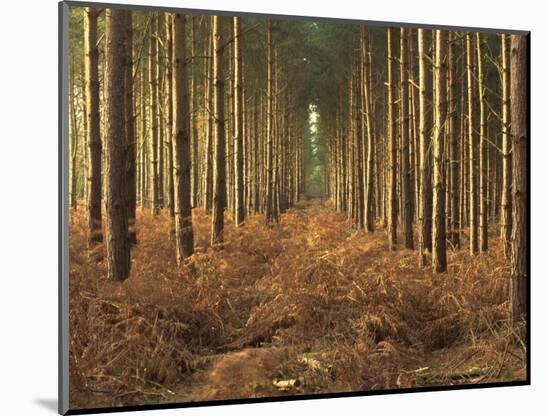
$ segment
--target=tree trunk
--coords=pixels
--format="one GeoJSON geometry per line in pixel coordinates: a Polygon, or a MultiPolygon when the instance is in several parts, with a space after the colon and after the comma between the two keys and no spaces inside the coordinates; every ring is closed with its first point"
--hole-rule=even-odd
{"type": "Polygon", "coordinates": [[[387,31],[387,70],[388,74],[387,91],[387,119],[388,125],[387,129],[388,141],[389,171],[388,208],[387,221],[388,241],[390,250],[394,250],[397,240],[397,162],[395,118],[397,114],[395,100],[393,92],[394,86],[394,69],[393,61],[394,45],[396,37],[396,29],[389,28],[387,31]]]}
{"type": "Polygon", "coordinates": [[[278,220],[277,211],[275,208],[274,181],[274,174],[273,139],[274,133],[273,129],[274,119],[274,63],[272,35],[272,22],[268,19],[267,44],[267,66],[267,85],[266,140],[266,179],[265,183],[266,195],[266,221],[268,224],[278,220]]]}
{"type": "Polygon", "coordinates": [[[372,86],[370,78],[371,69],[370,52],[370,45],[367,28],[363,27],[363,59],[365,66],[363,89],[365,103],[366,119],[367,153],[366,160],[366,208],[366,228],[369,232],[374,230],[374,219],[375,215],[374,204],[374,182],[375,176],[374,163],[375,161],[374,156],[375,148],[372,107],[372,86]]]}
{"type": "Polygon", "coordinates": [[[450,230],[449,237],[451,245],[454,249],[458,249],[460,246],[459,232],[460,224],[460,218],[459,209],[460,201],[459,186],[460,182],[459,169],[459,144],[457,130],[457,109],[456,102],[457,96],[456,92],[455,63],[455,41],[456,37],[453,32],[449,32],[448,45],[448,59],[449,65],[448,94],[449,98],[448,103],[448,126],[449,128],[448,135],[450,139],[450,198],[450,230]]]}
{"type": "Polygon", "coordinates": [[[173,147],[174,149],[173,124],[173,111],[174,113],[173,98],[174,93],[173,90],[173,42],[172,29],[173,20],[171,14],[165,13],[166,27],[166,50],[168,58],[166,65],[167,92],[166,97],[166,142],[167,150],[166,154],[167,158],[167,189],[165,193],[167,197],[167,203],[170,217],[175,219],[175,201],[174,178],[174,166],[173,162],[174,158],[173,147]]]}
{"type": "Polygon", "coordinates": [[[150,158],[150,202],[153,215],[158,215],[160,212],[159,191],[158,152],[158,126],[157,93],[157,67],[156,63],[157,47],[157,42],[154,30],[156,27],[155,22],[156,18],[152,17],[151,24],[149,42],[149,88],[150,110],[150,150],[149,154],[150,158]]]}
{"type": "Polygon", "coordinates": [[[435,47],[436,59],[434,63],[435,77],[435,92],[434,103],[436,107],[433,134],[434,159],[433,180],[433,220],[432,243],[433,249],[432,262],[433,272],[438,273],[446,271],[447,267],[446,251],[445,188],[444,171],[445,173],[444,158],[444,140],[445,136],[444,132],[446,115],[446,75],[447,71],[446,64],[446,58],[447,36],[440,30],[436,30],[435,47]]]}
{"type": "Polygon", "coordinates": [[[484,252],[488,250],[488,229],[487,194],[486,141],[487,133],[487,129],[485,109],[485,93],[482,50],[480,33],[476,32],[477,57],[478,71],[479,107],[480,124],[479,135],[479,223],[479,251],[484,252]]]}
{"type": "Polygon", "coordinates": [[[512,227],[512,200],[511,191],[512,159],[510,133],[510,88],[509,65],[509,42],[508,35],[502,33],[501,38],[502,92],[502,151],[503,155],[502,168],[501,230],[501,239],[506,257],[510,255],[510,243],[512,227]]]}
{"type": "Polygon", "coordinates": [[[126,154],[127,188],[128,231],[128,235],[130,244],[134,244],[137,242],[135,221],[136,217],[136,142],[135,127],[133,81],[133,46],[132,11],[124,11],[125,21],[125,45],[126,49],[125,64],[125,103],[125,114],[126,136],[127,149],[126,154]]]}
{"type": "Polygon", "coordinates": [[[213,72],[214,55],[213,44],[213,32],[209,37],[209,50],[207,70],[208,74],[205,81],[206,81],[205,87],[206,91],[205,98],[205,106],[207,113],[206,117],[207,121],[206,137],[204,148],[204,183],[203,187],[204,191],[204,206],[207,211],[212,210],[212,196],[213,180],[212,176],[213,170],[213,164],[210,156],[213,152],[214,123],[213,112],[214,112],[213,99],[214,73],[213,72]]]}
{"type": "Polygon", "coordinates": [[[76,97],[74,83],[74,74],[71,70],[69,81],[69,95],[70,115],[69,119],[70,143],[70,205],[72,209],[77,209],[77,158],[79,139],[79,132],[76,111],[76,97]]]}
{"type": "Polygon", "coordinates": [[[130,275],[130,246],[128,238],[126,154],[127,148],[125,122],[125,67],[123,58],[126,52],[125,31],[126,22],[125,11],[112,9],[106,9],[105,48],[105,82],[106,104],[106,142],[105,157],[106,167],[105,171],[106,187],[106,247],[107,275],[110,280],[123,281],[130,275]]]}
{"type": "Polygon", "coordinates": [[[176,236],[176,257],[178,265],[182,264],[185,259],[193,254],[193,235],[191,201],[191,177],[189,122],[189,100],[186,69],[187,65],[186,57],[185,32],[185,18],[183,14],[176,13],[172,15],[172,35],[173,45],[172,49],[173,85],[172,89],[173,95],[173,157],[175,230],[176,236]]]}
{"type": "Polygon", "coordinates": [[[413,218],[413,192],[411,180],[409,157],[409,76],[408,49],[408,34],[409,30],[405,28],[401,28],[400,33],[400,86],[401,93],[400,102],[401,124],[401,139],[402,143],[401,152],[401,170],[402,192],[403,225],[404,243],[405,248],[414,249],[413,232],[412,224],[413,218]]]}
{"type": "Polygon", "coordinates": [[[428,92],[431,88],[429,86],[428,57],[425,48],[425,29],[418,29],[419,78],[419,147],[420,189],[419,220],[420,224],[419,243],[419,261],[421,266],[427,265],[426,256],[426,251],[432,251],[432,196],[430,160],[431,159],[430,132],[431,109],[428,104],[429,99],[428,92]]]}
{"type": "Polygon", "coordinates": [[[213,64],[214,86],[214,118],[213,123],[215,127],[214,142],[213,190],[212,221],[211,246],[223,246],[225,191],[225,137],[224,114],[224,85],[223,62],[223,43],[222,39],[223,21],[221,16],[213,16],[213,44],[214,60],[213,64]]]}
{"type": "Polygon", "coordinates": [[[510,296],[513,321],[518,322],[524,318],[527,313],[528,267],[527,249],[529,243],[527,238],[528,226],[528,213],[527,209],[528,187],[527,157],[528,151],[527,91],[529,91],[529,85],[527,75],[528,52],[527,36],[511,35],[510,78],[512,142],[513,166],[513,181],[512,185],[513,201],[513,223],[511,239],[511,258],[512,268],[510,290],[510,296]]]}
{"type": "Polygon", "coordinates": [[[476,145],[477,141],[474,117],[476,112],[474,94],[474,81],[475,83],[474,64],[473,41],[471,33],[466,33],[467,78],[468,90],[468,130],[469,152],[469,205],[470,251],[470,255],[474,256],[478,250],[478,187],[476,160],[476,145]]]}
{"type": "Polygon", "coordinates": [[[87,205],[88,221],[88,245],[102,241],[101,181],[102,169],[102,147],[100,133],[99,94],[98,65],[97,30],[97,10],[93,8],[86,8],[84,15],[85,19],[84,32],[85,67],[86,88],[87,130],[87,143],[89,156],[88,167],[87,205]]]}
{"type": "Polygon", "coordinates": [[[243,165],[243,138],[244,134],[243,117],[244,108],[243,105],[243,75],[241,45],[241,21],[239,17],[234,17],[234,112],[234,128],[235,132],[234,143],[234,158],[235,204],[234,210],[235,214],[235,222],[236,226],[240,226],[244,220],[244,202],[243,165]]]}

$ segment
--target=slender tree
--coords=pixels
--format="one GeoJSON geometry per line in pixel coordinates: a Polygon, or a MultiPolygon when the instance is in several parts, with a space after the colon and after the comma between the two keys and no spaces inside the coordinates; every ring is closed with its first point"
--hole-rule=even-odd
{"type": "Polygon", "coordinates": [[[401,173],[402,195],[403,225],[404,244],[406,249],[414,249],[412,221],[413,223],[413,190],[411,180],[411,171],[409,161],[409,95],[409,77],[408,46],[409,30],[405,28],[400,28],[400,104],[401,126],[401,173]]]}
{"type": "Polygon", "coordinates": [[[485,93],[482,45],[480,33],[476,31],[476,44],[477,56],[478,72],[479,106],[479,115],[480,119],[479,130],[479,150],[478,154],[479,170],[479,251],[483,252],[488,250],[488,219],[487,196],[487,179],[486,156],[487,124],[485,110],[485,93]]]}
{"type": "Polygon", "coordinates": [[[511,35],[510,79],[512,142],[513,166],[513,181],[512,185],[513,205],[513,221],[511,241],[511,258],[512,268],[510,290],[510,297],[512,313],[512,319],[517,322],[524,318],[527,312],[528,268],[527,250],[528,242],[527,238],[528,222],[527,202],[528,180],[527,164],[528,140],[529,142],[527,119],[527,92],[529,87],[527,77],[527,65],[528,61],[527,48],[527,37],[520,35],[511,35]]]}
{"type": "Polygon", "coordinates": [[[159,174],[158,151],[158,131],[157,84],[158,80],[157,63],[157,40],[158,34],[156,31],[156,23],[157,17],[153,15],[149,37],[149,82],[150,136],[150,193],[151,191],[150,199],[151,207],[153,215],[158,215],[160,212],[159,189],[159,174]]]}
{"type": "Polygon", "coordinates": [[[396,104],[394,96],[394,68],[393,61],[394,45],[396,37],[395,29],[387,28],[387,35],[387,124],[389,171],[388,206],[387,221],[387,225],[389,249],[393,250],[397,241],[397,162],[395,115],[396,117],[396,104]]]}
{"type": "Polygon", "coordinates": [[[430,160],[431,153],[430,138],[430,130],[431,110],[428,105],[429,76],[428,69],[428,57],[425,48],[425,29],[418,29],[418,52],[419,74],[419,150],[420,186],[420,197],[419,218],[420,226],[419,241],[420,265],[423,266],[427,264],[426,259],[426,251],[431,251],[432,229],[432,196],[430,160]]]}
{"type": "Polygon", "coordinates": [[[223,242],[224,218],[225,196],[225,146],[224,105],[224,85],[223,62],[223,41],[222,37],[223,25],[223,18],[219,16],[212,16],[213,42],[213,49],[214,57],[213,61],[214,105],[214,118],[213,123],[215,127],[214,142],[213,190],[212,221],[211,246],[221,246],[223,242]]]}
{"type": "Polygon", "coordinates": [[[185,16],[179,13],[174,13],[172,23],[172,37],[173,43],[172,52],[173,84],[172,88],[173,96],[173,169],[175,226],[176,242],[176,258],[178,264],[182,264],[185,259],[193,254],[193,235],[191,201],[190,152],[189,121],[189,100],[186,69],[187,63],[186,59],[185,30],[185,16]]]}
{"type": "Polygon", "coordinates": [[[370,78],[371,69],[370,54],[370,41],[367,28],[362,27],[363,42],[362,53],[365,66],[363,89],[366,125],[367,148],[366,167],[366,197],[365,195],[366,204],[365,208],[366,212],[366,216],[365,225],[368,231],[374,231],[374,191],[375,171],[374,167],[375,157],[375,152],[374,123],[372,111],[372,84],[370,78]]]}
{"type": "Polygon", "coordinates": [[[265,211],[267,224],[278,220],[278,215],[275,206],[275,179],[273,150],[274,134],[273,128],[274,122],[274,59],[272,33],[272,22],[268,19],[267,26],[267,92],[266,137],[266,173],[265,188],[266,206],[265,211]]]}
{"type": "Polygon", "coordinates": [[[433,219],[432,244],[433,248],[432,263],[433,271],[436,273],[444,272],[447,268],[446,250],[445,211],[444,151],[445,145],[444,140],[445,136],[444,132],[446,115],[447,110],[446,105],[446,75],[447,71],[446,60],[447,38],[442,30],[437,30],[435,40],[435,60],[434,64],[435,78],[435,120],[433,132],[434,159],[433,180],[433,219]]]}
{"type": "Polygon", "coordinates": [[[234,147],[234,188],[235,199],[234,203],[235,221],[236,226],[240,226],[244,220],[244,189],[243,176],[244,172],[243,157],[243,139],[244,133],[243,116],[244,112],[243,99],[243,71],[241,45],[242,40],[241,25],[241,21],[239,17],[235,16],[233,21],[234,37],[234,99],[234,124],[235,128],[234,147]]]}
{"type": "Polygon", "coordinates": [[[512,197],[511,193],[512,159],[510,133],[510,112],[509,108],[510,104],[509,47],[509,36],[502,33],[501,37],[502,95],[502,151],[503,155],[502,168],[501,230],[501,240],[503,244],[505,255],[509,257],[510,251],[510,243],[512,227],[512,197]]]}
{"type": "Polygon", "coordinates": [[[135,125],[134,104],[133,60],[133,42],[132,11],[124,11],[125,21],[125,44],[126,52],[124,65],[125,73],[124,83],[125,93],[125,115],[126,137],[127,148],[126,155],[127,195],[128,227],[129,240],[132,245],[137,243],[135,222],[136,218],[136,143],[135,125]]]}
{"type": "Polygon", "coordinates": [[[86,94],[87,124],[88,168],[87,188],[88,192],[87,200],[88,222],[88,244],[91,245],[95,242],[102,242],[101,184],[102,162],[102,147],[100,133],[99,94],[98,61],[97,32],[97,19],[98,11],[94,8],[86,8],[84,15],[84,37],[86,94]]]}
{"type": "Polygon", "coordinates": [[[106,222],[106,237],[105,241],[108,279],[122,281],[126,279],[130,272],[130,247],[128,239],[128,229],[126,155],[127,146],[126,139],[125,114],[125,75],[124,60],[119,58],[124,57],[126,48],[125,34],[126,20],[125,11],[113,9],[106,9],[105,40],[105,81],[106,103],[106,128],[105,171],[106,187],[105,200],[106,222]]]}
{"type": "Polygon", "coordinates": [[[173,37],[172,33],[173,29],[173,16],[169,13],[165,13],[166,33],[166,50],[168,57],[165,70],[165,76],[167,80],[167,90],[165,107],[166,109],[166,143],[167,179],[167,188],[166,195],[168,204],[170,218],[175,218],[175,212],[174,167],[173,163],[174,157],[173,149],[174,145],[173,130],[173,111],[174,113],[173,98],[174,93],[173,88],[174,81],[173,78],[173,37]]]}
{"type": "Polygon", "coordinates": [[[474,92],[475,85],[474,52],[473,37],[472,33],[466,33],[467,78],[468,94],[467,100],[468,102],[468,131],[469,153],[469,216],[470,240],[470,255],[474,256],[478,251],[478,181],[476,161],[476,144],[477,140],[474,116],[476,111],[475,104],[474,92]]]}
{"type": "Polygon", "coordinates": [[[460,195],[459,191],[460,181],[459,146],[459,136],[457,133],[458,121],[458,112],[456,103],[457,97],[456,79],[455,75],[456,69],[455,52],[456,34],[450,31],[448,34],[448,110],[448,136],[450,140],[450,167],[449,165],[450,176],[449,180],[450,188],[449,194],[450,198],[450,225],[449,238],[451,246],[455,249],[460,248],[459,227],[460,229],[460,214],[459,210],[460,202],[460,195]]]}

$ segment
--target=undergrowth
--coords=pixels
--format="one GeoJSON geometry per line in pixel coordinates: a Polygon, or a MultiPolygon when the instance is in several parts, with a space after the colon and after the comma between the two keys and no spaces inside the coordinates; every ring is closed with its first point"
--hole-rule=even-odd
{"type": "Polygon", "coordinates": [[[369,390],[525,379],[524,326],[512,326],[508,320],[508,299],[509,263],[494,240],[488,252],[471,259],[466,250],[448,251],[448,272],[433,276],[430,267],[418,267],[418,252],[402,249],[388,252],[385,233],[380,227],[372,234],[350,229],[345,218],[315,201],[284,213],[279,224],[267,227],[262,216],[250,216],[239,230],[226,218],[224,249],[215,251],[208,247],[210,216],[198,208],[193,213],[196,252],[185,267],[177,268],[169,216],[163,214],[154,218],[148,211],[138,212],[137,225],[138,244],[132,249],[132,271],[129,279],[121,284],[108,281],[100,247],[90,253],[86,246],[86,222],[83,208],[71,213],[70,226],[70,342],[71,408],[125,405],[152,402],[208,400],[309,393],[369,390]]]}

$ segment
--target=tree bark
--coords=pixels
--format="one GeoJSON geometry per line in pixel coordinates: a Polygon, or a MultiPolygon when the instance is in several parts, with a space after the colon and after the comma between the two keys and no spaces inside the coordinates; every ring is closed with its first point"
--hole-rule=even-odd
{"type": "Polygon", "coordinates": [[[235,213],[235,222],[236,226],[240,226],[244,220],[244,201],[243,164],[243,138],[244,134],[243,117],[244,108],[243,105],[243,74],[241,44],[242,40],[241,25],[241,21],[239,17],[234,17],[234,23],[233,27],[234,31],[234,117],[235,132],[234,143],[234,157],[235,205],[234,209],[235,213]]]}
{"type": "Polygon", "coordinates": [[[476,32],[477,59],[478,69],[479,108],[480,125],[479,132],[479,151],[478,155],[479,167],[479,252],[485,252],[488,248],[488,223],[487,200],[487,187],[486,146],[487,128],[485,108],[485,90],[484,81],[483,58],[480,32],[476,32]]]}
{"type": "Polygon", "coordinates": [[[213,16],[213,44],[214,60],[213,64],[214,86],[214,118],[213,123],[215,127],[214,144],[213,188],[212,224],[211,241],[211,245],[219,247],[223,245],[223,241],[225,196],[226,192],[225,185],[225,136],[224,113],[224,85],[223,62],[223,41],[222,43],[223,18],[219,16],[213,16]]]}
{"type": "Polygon", "coordinates": [[[102,167],[102,147],[100,133],[99,94],[98,63],[97,32],[97,8],[86,8],[84,15],[84,39],[85,61],[87,125],[87,142],[89,158],[88,165],[87,207],[88,219],[88,246],[102,241],[101,183],[102,167]]]}
{"type": "Polygon", "coordinates": [[[133,67],[133,42],[132,11],[124,11],[125,21],[125,43],[126,51],[124,68],[125,72],[124,86],[125,90],[125,114],[126,136],[127,149],[126,154],[127,196],[128,224],[128,233],[130,244],[137,243],[135,222],[136,218],[136,141],[135,127],[133,67]]]}
{"type": "Polygon", "coordinates": [[[397,113],[396,108],[396,104],[393,92],[394,88],[394,68],[393,61],[394,45],[396,37],[396,29],[387,28],[387,33],[387,97],[387,119],[388,125],[387,129],[388,141],[389,173],[388,206],[387,225],[389,249],[394,251],[397,241],[397,161],[395,117],[397,113]]]}
{"type": "Polygon", "coordinates": [[[157,215],[160,213],[159,192],[158,152],[158,125],[157,92],[157,64],[156,60],[157,52],[157,42],[154,30],[156,27],[155,22],[156,18],[152,17],[151,24],[149,42],[149,89],[150,111],[150,150],[149,154],[150,158],[150,202],[153,215],[157,215]]]}
{"type": "Polygon", "coordinates": [[[449,98],[448,103],[448,125],[449,129],[448,134],[450,141],[450,193],[450,231],[449,236],[451,246],[455,249],[460,248],[459,227],[460,229],[460,215],[459,211],[460,199],[459,186],[460,182],[459,157],[459,144],[457,130],[457,111],[456,100],[457,100],[455,71],[456,73],[455,54],[455,46],[456,38],[455,33],[449,31],[448,46],[448,64],[449,62],[448,94],[449,98]]]}
{"type": "Polygon", "coordinates": [[[518,322],[526,317],[527,311],[528,270],[527,253],[528,241],[527,237],[528,225],[527,212],[528,186],[527,157],[529,137],[527,115],[527,92],[529,88],[527,73],[528,54],[527,49],[527,36],[511,35],[511,41],[510,76],[512,143],[513,165],[513,222],[511,240],[511,258],[512,268],[510,290],[510,296],[513,321],[518,322]]]}
{"type": "Polygon", "coordinates": [[[468,131],[469,153],[469,203],[470,255],[474,256],[478,251],[478,180],[476,163],[476,150],[477,136],[474,117],[476,112],[474,94],[475,96],[474,87],[475,78],[474,69],[474,64],[473,41],[471,33],[466,33],[467,78],[468,92],[468,131]]]}
{"type": "Polygon", "coordinates": [[[431,109],[428,104],[429,99],[428,95],[429,85],[428,59],[425,47],[425,29],[418,29],[419,78],[419,149],[420,187],[421,199],[420,197],[419,216],[420,227],[419,240],[419,262],[421,266],[427,265],[426,251],[432,251],[432,205],[431,166],[430,161],[432,153],[430,149],[430,132],[431,109]]]}
{"type": "Polygon", "coordinates": [[[266,216],[266,221],[268,224],[278,220],[277,211],[275,207],[275,199],[274,190],[275,187],[274,176],[273,144],[274,134],[273,128],[274,120],[274,63],[272,33],[272,22],[268,19],[267,40],[267,85],[266,142],[266,179],[265,183],[266,201],[266,206],[265,210],[266,216]]]}
{"type": "Polygon", "coordinates": [[[446,251],[445,188],[444,172],[445,172],[444,160],[445,136],[444,131],[447,108],[446,97],[446,75],[447,71],[446,62],[447,37],[441,30],[437,30],[435,41],[435,59],[434,67],[435,73],[435,93],[434,102],[436,107],[433,134],[434,158],[433,181],[433,219],[432,244],[433,248],[432,263],[433,272],[438,273],[446,271],[447,267],[446,251]]]}
{"type": "Polygon", "coordinates": [[[189,99],[187,83],[187,70],[185,35],[185,15],[176,12],[172,17],[172,38],[173,42],[172,55],[173,76],[172,80],[173,104],[173,151],[174,203],[176,244],[176,258],[178,265],[182,264],[186,258],[193,254],[193,235],[191,201],[191,176],[189,122],[189,99]]]}
{"type": "Polygon", "coordinates": [[[501,34],[501,54],[502,76],[502,151],[503,155],[502,168],[501,230],[501,240],[503,244],[504,252],[506,256],[510,256],[510,243],[512,227],[512,198],[511,193],[512,159],[510,133],[510,85],[509,62],[509,37],[505,34],[501,34]]]}
{"type": "Polygon", "coordinates": [[[400,28],[400,87],[401,92],[400,103],[401,125],[401,139],[402,143],[401,152],[401,170],[402,192],[403,226],[404,244],[405,248],[414,249],[413,232],[412,224],[413,218],[413,198],[411,178],[409,158],[409,76],[408,49],[408,29],[400,28]]]}
{"type": "Polygon", "coordinates": [[[115,281],[124,281],[130,274],[130,246],[128,238],[126,154],[127,148],[125,122],[125,69],[124,60],[120,58],[125,56],[126,45],[125,38],[125,11],[113,9],[106,9],[105,48],[105,82],[106,104],[106,143],[105,156],[106,168],[105,172],[106,186],[106,231],[107,235],[105,240],[108,278],[115,281]]]}
{"type": "Polygon", "coordinates": [[[174,178],[174,166],[173,162],[174,158],[173,147],[174,149],[173,124],[173,111],[174,113],[173,98],[174,93],[173,88],[174,81],[173,78],[173,40],[172,29],[173,20],[171,14],[165,13],[166,29],[166,50],[168,58],[166,65],[167,92],[166,97],[166,144],[167,150],[166,154],[167,170],[167,189],[165,193],[167,197],[167,203],[170,217],[175,219],[175,201],[174,178]]]}
{"type": "Polygon", "coordinates": [[[372,232],[374,229],[375,206],[374,205],[374,182],[375,178],[374,161],[375,144],[374,135],[374,126],[372,110],[372,86],[370,78],[371,69],[370,52],[370,40],[368,36],[368,30],[363,26],[363,60],[365,64],[363,91],[365,103],[366,119],[367,152],[366,161],[366,208],[366,218],[365,225],[367,230],[372,232]]]}

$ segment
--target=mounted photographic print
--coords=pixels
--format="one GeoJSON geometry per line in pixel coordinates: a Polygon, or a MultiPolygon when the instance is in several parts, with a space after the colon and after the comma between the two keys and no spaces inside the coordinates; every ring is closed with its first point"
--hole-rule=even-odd
{"type": "Polygon", "coordinates": [[[60,413],[67,414],[304,399],[529,384],[529,189],[529,32],[208,11],[67,1],[60,5],[60,413]]]}

